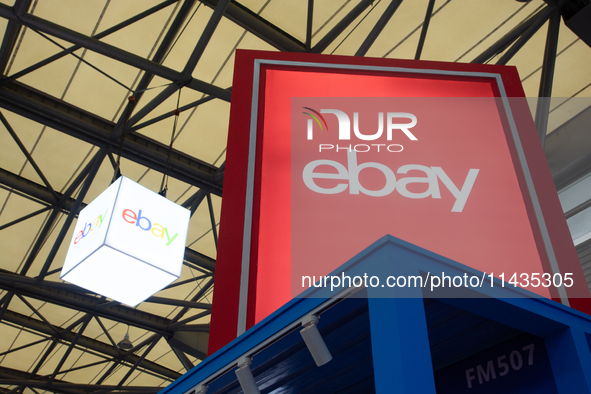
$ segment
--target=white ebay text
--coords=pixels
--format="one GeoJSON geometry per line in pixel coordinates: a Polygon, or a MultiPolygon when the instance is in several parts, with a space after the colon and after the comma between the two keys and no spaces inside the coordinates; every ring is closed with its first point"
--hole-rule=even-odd
{"type": "Polygon", "coordinates": [[[353,150],[347,150],[347,167],[337,161],[321,159],[312,161],[305,166],[302,174],[305,185],[314,192],[322,194],[337,194],[349,189],[349,194],[363,194],[375,197],[381,197],[391,194],[395,190],[403,197],[414,199],[421,199],[429,197],[436,199],[441,199],[439,180],[449,190],[455,199],[451,212],[462,212],[476,180],[480,169],[470,169],[460,189],[450,178],[441,167],[412,164],[402,165],[395,173],[400,174],[406,174],[410,171],[422,171],[426,177],[405,177],[397,179],[393,170],[381,163],[369,162],[358,164],[357,153],[353,150]],[[371,190],[363,186],[360,181],[360,172],[367,168],[371,168],[381,171],[386,181],[384,186],[378,190],[371,190]],[[338,181],[334,187],[322,187],[317,184],[314,179],[333,179],[338,181]],[[427,184],[427,190],[417,193],[408,189],[409,184],[427,184]],[[332,166],[337,172],[326,173],[314,172],[318,166],[332,166]]]}

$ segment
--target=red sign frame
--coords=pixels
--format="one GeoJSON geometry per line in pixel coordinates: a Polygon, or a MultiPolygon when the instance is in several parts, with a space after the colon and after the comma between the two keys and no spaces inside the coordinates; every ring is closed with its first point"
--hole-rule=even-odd
{"type": "MultiPolygon", "coordinates": [[[[267,314],[257,316],[257,291],[266,295],[283,292],[283,281],[269,281],[270,289],[257,288],[259,248],[268,246],[268,241],[260,238],[261,204],[262,189],[289,190],[289,176],[284,179],[262,180],[263,154],[272,151],[273,143],[264,146],[262,132],[265,116],[272,116],[264,111],[266,76],[269,70],[276,70],[324,74],[337,73],[376,75],[398,72],[410,72],[437,80],[488,81],[494,86],[494,96],[503,98],[525,97],[516,69],[505,66],[383,59],[238,50],[236,57],[226,163],[225,168],[224,187],[209,347],[210,354],[235,338],[267,314]]],[[[509,148],[535,240],[544,272],[573,272],[575,285],[560,294],[554,292],[551,296],[582,310],[589,293],[538,137],[525,102],[510,103],[513,108],[512,126],[516,133],[517,142],[509,148]]],[[[277,198],[265,199],[265,211],[289,216],[290,205],[279,193],[277,198]]],[[[290,239],[289,234],[273,239],[275,249],[289,250],[290,239]]],[[[267,277],[290,275],[290,267],[274,267],[267,277]]],[[[462,96],[463,92],[445,92],[450,96],[462,96]]]]}

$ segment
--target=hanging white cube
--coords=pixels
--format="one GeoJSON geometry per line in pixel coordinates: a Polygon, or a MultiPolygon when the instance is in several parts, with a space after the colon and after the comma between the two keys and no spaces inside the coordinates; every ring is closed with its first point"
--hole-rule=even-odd
{"type": "Polygon", "coordinates": [[[127,178],[122,176],[80,212],[60,278],[66,281],[131,306],[135,306],[180,277],[190,217],[190,211],[127,178]]]}

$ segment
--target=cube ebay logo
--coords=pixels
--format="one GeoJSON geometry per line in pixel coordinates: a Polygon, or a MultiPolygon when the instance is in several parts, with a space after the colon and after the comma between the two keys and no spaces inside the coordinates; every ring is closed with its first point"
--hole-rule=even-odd
{"type": "Polygon", "coordinates": [[[61,274],[62,279],[129,305],[135,305],[167,285],[180,276],[190,215],[189,211],[125,177],[120,177],[80,213],[61,274]]]}

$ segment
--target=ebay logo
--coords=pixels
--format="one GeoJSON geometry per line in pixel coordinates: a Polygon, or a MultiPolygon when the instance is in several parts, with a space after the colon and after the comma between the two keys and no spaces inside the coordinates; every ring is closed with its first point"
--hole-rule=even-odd
{"type": "Polygon", "coordinates": [[[85,223],[85,224],[82,230],[76,234],[76,236],[74,240],[74,244],[78,244],[83,238],[89,235],[91,231],[98,229],[102,226],[105,217],[106,217],[108,211],[108,207],[104,214],[97,216],[94,220],[89,223],[85,223]]]}
{"type": "Polygon", "coordinates": [[[123,209],[122,216],[124,221],[130,224],[135,224],[135,228],[136,227],[144,231],[149,231],[155,236],[161,238],[166,241],[166,246],[168,246],[174,241],[178,234],[177,232],[171,237],[168,229],[162,225],[157,223],[153,223],[148,217],[142,215],[142,210],[140,209],[137,214],[131,209],[123,209]]]}
{"type": "Polygon", "coordinates": [[[448,189],[455,199],[451,212],[462,212],[478,175],[480,169],[470,169],[464,181],[456,185],[441,167],[412,164],[403,165],[396,171],[398,178],[392,169],[381,163],[372,162],[358,163],[356,150],[347,150],[347,167],[340,163],[332,160],[314,160],[305,166],[302,174],[304,183],[311,191],[321,194],[337,194],[349,189],[349,194],[363,194],[375,197],[385,197],[396,190],[403,197],[414,199],[423,199],[429,197],[436,199],[441,199],[440,182],[448,189]],[[364,187],[360,181],[360,175],[365,168],[372,168],[381,172],[386,181],[381,190],[371,190],[364,187]],[[429,186],[425,192],[414,192],[408,189],[408,185],[415,183],[429,186]],[[333,187],[322,187],[316,183],[314,179],[330,179],[335,180],[333,187]],[[400,174],[405,175],[410,171],[422,171],[426,177],[401,177],[400,174]],[[333,167],[333,171],[326,173],[315,171],[317,167],[325,166],[333,167]]]}

